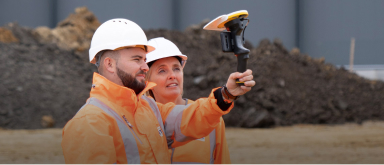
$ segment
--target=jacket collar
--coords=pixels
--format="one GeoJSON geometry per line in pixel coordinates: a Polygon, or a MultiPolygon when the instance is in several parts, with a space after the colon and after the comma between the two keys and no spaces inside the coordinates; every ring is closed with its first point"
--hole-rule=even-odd
{"type": "MultiPolygon", "coordinates": [[[[103,76],[95,72],[93,75],[93,79],[92,88],[90,93],[90,97],[95,97],[99,99],[112,108],[113,107],[117,108],[114,105],[121,107],[131,106],[129,107],[135,106],[134,110],[138,109],[137,108],[137,105],[140,100],[142,95],[150,89],[157,85],[156,84],[152,82],[146,82],[146,86],[144,90],[140,93],[137,96],[133,89],[131,89],[114,83],[103,76]]],[[[128,108],[131,109],[133,108],[128,108]]]]}

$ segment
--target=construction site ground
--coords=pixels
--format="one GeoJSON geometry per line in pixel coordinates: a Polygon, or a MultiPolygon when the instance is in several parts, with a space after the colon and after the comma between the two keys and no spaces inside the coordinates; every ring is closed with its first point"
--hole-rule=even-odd
{"type": "MultiPolygon", "coordinates": [[[[286,127],[280,127],[264,129],[226,128],[226,134],[232,163],[291,163],[317,163],[321,164],[326,163],[334,163],[338,164],[349,163],[367,164],[374,163],[384,164],[384,122],[378,122],[368,121],[360,125],[356,124],[332,125],[298,125],[286,127]]],[[[61,148],[61,129],[56,128],[54,129],[24,130],[0,130],[0,163],[65,163],[61,148]]]]}

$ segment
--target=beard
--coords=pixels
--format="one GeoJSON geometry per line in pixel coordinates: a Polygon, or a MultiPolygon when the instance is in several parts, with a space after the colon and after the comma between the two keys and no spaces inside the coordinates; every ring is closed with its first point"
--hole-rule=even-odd
{"type": "Polygon", "coordinates": [[[124,86],[131,89],[135,91],[136,94],[139,94],[146,86],[146,84],[144,80],[140,82],[135,78],[137,74],[142,74],[146,75],[146,73],[145,72],[141,70],[137,73],[136,72],[135,77],[125,72],[117,67],[117,74],[118,76],[121,80],[124,86]]]}

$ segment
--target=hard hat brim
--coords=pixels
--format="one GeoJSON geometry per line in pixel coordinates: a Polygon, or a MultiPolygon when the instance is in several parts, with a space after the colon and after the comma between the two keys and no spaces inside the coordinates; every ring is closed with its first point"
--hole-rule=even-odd
{"type": "MultiPolygon", "coordinates": [[[[148,53],[153,51],[156,49],[152,46],[147,44],[133,45],[129,45],[121,47],[122,46],[116,47],[116,45],[122,45],[120,44],[115,44],[113,45],[109,45],[111,46],[105,45],[103,46],[106,48],[97,52],[93,52],[92,49],[90,50],[91,54],[96,54],[102,51],[107,50],[119,50],[129,48],[136,47],[141,48],[148,53]],[[146,46],[146,49],[143,47],[146,46]]],[[[90,63],[95,64],[96,62],[96,56],[94,56],[92,60],[91,59],[90,63]]],[[[96,47],[95,49],[97,49],[96,47]]]]}

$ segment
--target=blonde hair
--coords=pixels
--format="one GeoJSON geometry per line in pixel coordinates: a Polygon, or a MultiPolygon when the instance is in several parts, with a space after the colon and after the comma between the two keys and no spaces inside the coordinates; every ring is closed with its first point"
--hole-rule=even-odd
{"type": "MultiPolygon", "coordinates": [[[[150,78],[152,74],[152,70],[154,69],[149,68],[149,69],[145,78],[146,79],[144,80],[149,82],[150,78]]],[[[146,96],[150,96],[154,99],[155,99],[154,95],[151,89],[149,89],[145,94],[146,96]]]]}

